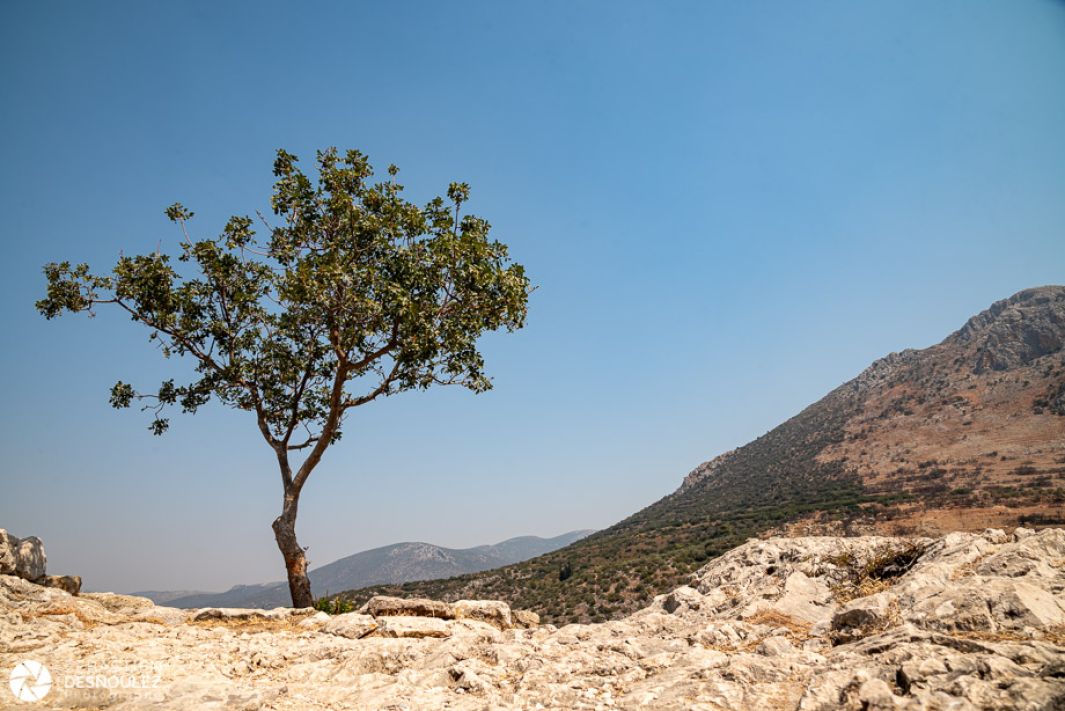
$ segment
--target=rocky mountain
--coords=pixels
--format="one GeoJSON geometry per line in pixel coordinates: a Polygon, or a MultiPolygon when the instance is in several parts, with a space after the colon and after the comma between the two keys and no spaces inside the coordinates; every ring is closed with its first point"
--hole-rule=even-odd
{"type": "MultiPolygon", "coordinates": [[[[443,578],[492,569],[529,559],[564,547],[590,534],[591,530],[578,530],[550,538],[531,536],[515,537],[496,544],[478,546],[466,549],[452,549],[421,542],[398,543],[354,554],[311,570],[309,574],[314,594],[323,596],[353,588],[382,583],[399,583],[436,578],[443,578]]],[[[161,604],[180,608],[221,607],[244,607],[269,608],[288,605],[291,601],[287,584],[282,581],[250,585],[238,585],[222,593],[198,592],[183,594],[154,591],[136,593],[161,604]]]]}
{"type": "MultiPolygon", "coordinates": [[[[0,668],[11,669],[11,692],[43,708],[142,711],[161,709],[444,709],[682,709],[834,711],[942,710],[1047,711],[1065,707],[1065,529],[1020,529],[948,534],[944,537],[806,537],[754,539],[704,565],[684,585],[651,600],[648,606],[626,618],[599,624],[543,625],[532,615],[491,600],[447,602],[375,597],[357,612],[332,616],[310,610],[184,610],[156,606],[144,598],[102,593],[76,595],[0,574],[0,668]]],[[[13,699],[4,687],[5,708],[31,706],[13,699]]]]}
{"type": "Polygon", "coordinates": [[[862,533],[934,535],[951,530],[978,530],[986,527],[1041,526],[1065,522],[1065,286],[1030,288],[992,305],[934,347],[891,354],[762,437],[700,465],[685,478],[678,490],[617,524],[558,551],[513,566],[455,578],[348,591],[347,596],[359,603],[375,593],[453,599],[476,597],[496,598],[533,610],[552,622],[600,621],[630,613],[646,605],[654,595],[677,587],[697,567],[753,536],[777,533],[862,533]]]}

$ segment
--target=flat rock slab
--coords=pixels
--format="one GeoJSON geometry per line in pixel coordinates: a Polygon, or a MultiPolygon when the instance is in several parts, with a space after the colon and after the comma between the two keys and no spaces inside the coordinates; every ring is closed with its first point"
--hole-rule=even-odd
{"type": "Polygon", "coordinates": [[[357,613],[347,613],[334,616],[326,622],[320,629],[325,633],[352,639],[358,639],[364,637],[377,629],[378,625],[373,616],[357,613]]]}
{"type": "Polygon", "coordinates": [[[239,622],[256,621],[296,621],[315,614],[317,612],[312,608],[276,608],[269,610],[234,608],[204,608],[192,614],[192,621],[196,622],[209,621],[230,621],[239,622]]]}
{"type": "Polygon", "coordinates": [[[456,619],[471,619],[486,622],[503,630],[510,629],[514,626],[510,607],[506,603],[499,601],[471,600],[461,600],[452,604],[452,611],[456,619]]]}
{"type": "Polygon", "coordinates": [[[377,618],[375,634],[382,637],[401,638],[446,638],[451,636],[452,631],[448,622],[439,618],[404,616],[394,616],[377,618]]]}
{"type": "Polygon", "coordinates": [[[358,611],[362,613],[371,615],[375,617],[388,616],[406,616],[429,617],[445,619],[453,619],[455,615],[451,605],[445,602],[426,599],[407,599],[389,596],[374,596],[358,611]]]}

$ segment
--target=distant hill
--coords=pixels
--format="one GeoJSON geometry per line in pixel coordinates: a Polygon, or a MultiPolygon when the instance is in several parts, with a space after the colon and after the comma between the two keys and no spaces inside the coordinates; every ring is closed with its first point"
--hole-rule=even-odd
{"type": "Polygon", "coordinates": [[[184,591],[138,591],[129,594],[149,598],[158,605],[162,605],[171,606],[172,601],[186,597],[201,595],[207,595],[214,594],[209,592],[188,590],[184,591]]]}
{"type": "Polygon", "coordinates": [[[748,444],[698,466],[673,493],[615,525],[552,553],[513,566],[460,577],[348,591],[345,595],[357,602],[377,593],[445,599],[496,598],[539,613],[545,622],[597,621],[626,614],[643,607],[653,595],[673,589],[705,561],[768,531],[791,533],[934,533],[988,527],[1039,526],[1065,523],[1065,286],[1031,288],[992,305],[936,346],[889,355],[771,431],[748,444]]]}
{"type": "MultiPolygon", "coordinates": [[[[452,576],[496,568],[529,559],[568,545],[591,533],[591,530],[577,530],[550,539],[531,536],[516,537],[493,545],[483,545],[466,549],[451,549],[420,542],[404,542],[361,552],[311,570],[309,574],[313,593],[320,596],[352,588],[384,583],[397,583],[452,576]]],[[[151,599],[157,603],[180,608],[221,607],[248,607],[267,608],[290,605],[288,586],[283,581],[250,585],[238,585],[222,593],[149,591],[134,593],[151,599]]]]}

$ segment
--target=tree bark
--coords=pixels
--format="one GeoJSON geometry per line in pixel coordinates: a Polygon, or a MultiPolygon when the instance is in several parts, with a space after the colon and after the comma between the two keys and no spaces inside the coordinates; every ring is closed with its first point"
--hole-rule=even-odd
{"type": "Polygon", "coordinates": [[[295,531],[295,526],[298,507],[298,494],[286,492],[281,516],[274,520],[272,526],[278,546],[285,562],[293,608],[313,607],[314,602],[307,572],[307,565],[304,550],[298,543],[295,531]]]}

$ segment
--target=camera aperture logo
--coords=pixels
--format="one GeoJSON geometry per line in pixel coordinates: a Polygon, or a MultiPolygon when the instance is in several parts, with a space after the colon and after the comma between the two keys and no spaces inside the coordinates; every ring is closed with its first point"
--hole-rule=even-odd
{"type": "Polygon", "coordinates": [[[21,701],[32,702],[41,700],[48,694],[52,686],[52,677],[48,669],[42,663],[32,660],[25,660],[14,667],[10,674],[10,688],[17,699],[21,701]]]}

